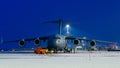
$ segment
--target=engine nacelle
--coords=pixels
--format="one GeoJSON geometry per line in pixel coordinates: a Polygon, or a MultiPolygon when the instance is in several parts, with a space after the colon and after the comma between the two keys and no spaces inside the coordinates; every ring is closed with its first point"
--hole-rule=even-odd
{"type": "Polygon", "coordinates": [[[95,41],[91,41],[90,44],[90,46],[93,46],[91,47],[95,46],[96,42],[95,41]]]}
{"type": "Polygon", "coordinates": [[[75,39],[74,42],[75,45],[78,45],[79,44],[79,40],[77,39],[75,39]]]}
{"type": "Polygon", "coordinates": [[[20,40],[19,43],[20,46],[24,46],[25,44],[25,40],[23,39],[24,40],[20,40]]]}
{"type": "Polygon", "coordinates": [[[40,43],[40,39],[38,38],[34,40],[34,44],[37,45],[41,44],[40,43]]]}

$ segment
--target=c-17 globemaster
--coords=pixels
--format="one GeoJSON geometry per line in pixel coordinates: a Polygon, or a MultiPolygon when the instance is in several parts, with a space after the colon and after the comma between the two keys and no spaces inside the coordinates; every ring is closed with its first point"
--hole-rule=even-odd
{"type": "Polygon", "coordinates": [[[34,38],[28,38],[20,40],[16,40],[6,41],[1,40],[1,44],[13,42],[18,42],[20,46],[25,46],[25,43],[28,41],[34,41],[35,45],[40,45],[40,44],[42,40],[45,41],[47,40],[47,45],[49,46],[45,47],[49,50],[53,50],[54,52],[61,51],[68,52],[66,51],[67,49],[66,50],[67,45],[67,41],[69,40],[73,41],[74,45],[78,45],[82,40],[85,41],[89,42],[90,43],[90,47],[93,48],[95,46],[96,42],[109,43],[110,44],[115,42],[111,42],[99,40],[94,40],[79,38],[71,36],[66,36],[61,34],[62,30],[62,24],[68,24],[68,22],[64,21],[61,19],[60,19],[55,21],[45,22],[48,23],[59,24],[59,33],[54,35],[47,36],[34,38]]]}

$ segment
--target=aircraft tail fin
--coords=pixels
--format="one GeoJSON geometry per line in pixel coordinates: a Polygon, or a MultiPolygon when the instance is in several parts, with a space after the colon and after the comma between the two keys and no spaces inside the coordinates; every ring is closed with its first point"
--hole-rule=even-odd
{"type": "Polygon", "coordinates": [[[55,24],[59,24],[59,32],[58,32],[61,36],[62,30],[62,24],[70,24],[68,23],[76,24],[76,22],[71,22],[65,21],[61,19],[54,21],[43,22],[46,23],[50,23],[55,24]]]}

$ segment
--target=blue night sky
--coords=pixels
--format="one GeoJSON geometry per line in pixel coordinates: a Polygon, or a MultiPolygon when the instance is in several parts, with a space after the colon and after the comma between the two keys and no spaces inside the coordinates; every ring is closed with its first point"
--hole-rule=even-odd
{"type": "MultiPolygon", "coordinates": [[[[0,37],[2,37],[4,41],[10,40],[28,38],[38,37],[41,36],[45,36],[57,33],[58,31],[58,25],[52,24],[43,24],[43,22],[48,21],[59,20],[57,19],[61,18],[64,20],[72,22],[77,22],[80,24],[70,24],[71,28],[70,29],[70,34],[74,36],[78,36],[80,37],[85,36],[90,39],[95,39],[111,41],[120,42],[120,30],[119,32],[120,26],[120,1],[114,0],[37,0],[27,0],[29,1],[23,0],[1,0],[0,3],[0,37]]],[[[1,45],[0,48],[4,48],[5,47],[9,48],[14,46],[15,48],[17,44],[3,44],[5,45],[1,45]]],[[[63,34],[65,34],[65,29],[63,25],[63,34]]],[[[29,46],[32,47],[32,46],[33,45],[29,46]]]]}

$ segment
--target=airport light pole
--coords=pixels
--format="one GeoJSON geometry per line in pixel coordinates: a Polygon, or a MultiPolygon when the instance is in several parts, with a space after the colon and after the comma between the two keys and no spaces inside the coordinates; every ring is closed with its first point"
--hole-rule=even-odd
{"type": "Polygon", "coordinates": [[[70,25],[67,24],[66,26],[67,32],[68,35],[69,33],[69,31],[70,25]]]}
{"type": "MultiPolygon", "coordinates": [[[[86,51],[86,41],[83,41],[82,39],[82,44],[83,50],[85,48],[86,51]]],[[[83,37],[83,39],[86,39],[86,37],[83,37]]]]}

